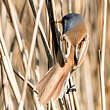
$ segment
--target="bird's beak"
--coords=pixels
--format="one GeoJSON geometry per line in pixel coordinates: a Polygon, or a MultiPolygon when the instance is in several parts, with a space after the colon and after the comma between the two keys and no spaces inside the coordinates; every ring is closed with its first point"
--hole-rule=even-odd
{"type": "Polygon", "coordinates": [[[62,23],[62,20],[58,20],[58,21],[55,22],[57,23],[62,23]]]}

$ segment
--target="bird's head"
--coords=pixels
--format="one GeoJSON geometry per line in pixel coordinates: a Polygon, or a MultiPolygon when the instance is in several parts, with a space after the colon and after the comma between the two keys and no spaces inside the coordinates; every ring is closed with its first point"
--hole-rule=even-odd
{"type": "Polygon", "coordinates": [[[58,23],[62,23],[63,30],[63,34],[64,34],[72,28],[81,23],[84,22],[84,21],[80,14],[72,13],[73,14],[69,14],[63,17],[62,20],[58,21],[58,23]]]}

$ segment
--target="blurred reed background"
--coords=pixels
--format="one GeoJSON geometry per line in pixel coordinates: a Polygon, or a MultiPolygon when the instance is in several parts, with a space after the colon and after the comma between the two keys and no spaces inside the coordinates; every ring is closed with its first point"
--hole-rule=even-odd
{"type": "MultiPolygon", "coordinates": [[[[100,70],[100,55],[102,47],[102,43],[104,18],[104,0],[4,0],[0,0],[0,58],[0,71],[1,69],[0,76],[0,110],[16,110],[22,108],[22,102],[24,102],[24,106],[25,110],[42,110],[44,109],[51,110],[102,110],[100,79],[99,68],[100,70]],[[71,83],[76,85],[76,92],[72,93],[68,95],[64,95],[63,99],[59,99],[58,101],[53,101],[49,102],[49,104],[44,107],[39,104],[36,92],[36,90],[34,90],[38,82],[48,70],[56,61],[54,47],[53,42],[52,32],[50,24],[49,17],[48,11],[53,12],[54,18],[55,21],[61,19],[65,15],[72,12],[79,13],[83,16],[86,22],[87,27],[89,35],[89,48],[85,60],[79,69],[71,75],[71,83]],[[21,77],[25,78],[25,85],[26,85],[28,77],[31,84],[28,83],[27,89],[23,86],[24,82],[21,77]],[[51,1],[52,9],[47,8],[47,4],[51,1]],[[21,75],[20,77],[17,73],[21,75]]],[[[110,8],[110,0],[108,0],[107,5],[107,20],[105,54],[105,63],[104,70],[106,102],[106,110],[110,110],[110,66],[109,68],[110,61],[109,56],[110,58],[110,33],[109,29],[110,21],[110,16],[109,12],[110,8]]],[[[61,32],[61,26],[57,25],[56,24],[56,28],[61,32]]],[[[59,33],[57,33],[57,37],[59,37],[59,33]]]]}

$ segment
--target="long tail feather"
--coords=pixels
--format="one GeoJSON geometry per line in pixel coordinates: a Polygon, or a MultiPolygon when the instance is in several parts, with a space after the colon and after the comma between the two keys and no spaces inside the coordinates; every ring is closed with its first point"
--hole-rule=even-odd
{"type": "Polygon", "coordinates": [[[58,99],[59,95],[60,97],[61,95],[63,91],[64,93],[63,88],[66,88],[64,87],[67,80],[68,74],[64,74],[59,83],[56,89],[54,95],[53,93],[53,98],[54,100],[58,99]]]}
{"type": "Polygon", "coordinates": [[[47,84],[50,79],[52,75],[52,73],[53,75],[58,67],[57,66],[59,65],[56,65],[52,67],[46,74],[40,81],[38,84],[38,88],[37,86],[38,90],[39,92],[40,90],[39,95],[40,97],[41,95],[43,90],[47,84]]]}
{"type": "Polygon", "coordinates": [[[48,74],[46,74],[42,80],[38,83],[38,89],[39,95],[38,93],[40,104],[44,104],[48,103],[48,100],[49,102],[51,98],[56,99],[59,97],[62,91],[63,87],[68,75],[68,73],[71,69],[71,66],[67,64],[63,67],[60,67],[60,65],[56,64],[54,67],[49,70],[48,74]]]}

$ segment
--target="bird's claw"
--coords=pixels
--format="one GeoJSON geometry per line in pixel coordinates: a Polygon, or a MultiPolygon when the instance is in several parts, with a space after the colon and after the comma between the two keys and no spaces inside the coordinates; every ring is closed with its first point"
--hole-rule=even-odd
{"type": "Polygon", "coordinates": [[[76,92],[76,88],[74,84],[73,86],[72,86],[67,90],[66,94],[69,94],[69,92],[76,92]]]}

